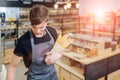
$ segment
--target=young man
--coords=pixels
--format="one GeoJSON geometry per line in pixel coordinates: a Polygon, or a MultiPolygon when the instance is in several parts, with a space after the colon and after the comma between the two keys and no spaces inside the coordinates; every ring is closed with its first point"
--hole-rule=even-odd
{"type": "Polygon", "coordinates": [[[55,42],[57,38],[57,34],[56,30],[51,27],[47,26],[47,21],[49,16],[49,12],[48,8],[42,5],[36,5],[30,10],[30,14],[29,16],[31,24],[31,30],[27,31],[24,35],[19,38],[16,47],[15,45],[14,54],[11,63],[10,62],[7,74],[7,80],[17,80],[15,79],[16,69],[17,65],[18,65],[22,58],[23,58],[25,65],[28,69],[27,78],[27,80],[58,80],[57,77],[54,65],[55,61],[61,57],[61,54],[59,54],[56,52],[50,52],[50,51],[54,45],[55,42]],[[45,59],[48,54],[52,54],[52,56],[48,57],[45,59]]]}

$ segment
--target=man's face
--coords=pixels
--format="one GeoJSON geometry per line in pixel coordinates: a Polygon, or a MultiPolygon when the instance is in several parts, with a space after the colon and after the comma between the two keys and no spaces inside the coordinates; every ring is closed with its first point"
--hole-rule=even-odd
{"type": "Polygon", "coordinates": [[[33,24],[32,29],[32,30],[35,36],[38,37],[43,35],[47,24],[47,22],[42,22],[42,23],[34,26],[33,24]]]}

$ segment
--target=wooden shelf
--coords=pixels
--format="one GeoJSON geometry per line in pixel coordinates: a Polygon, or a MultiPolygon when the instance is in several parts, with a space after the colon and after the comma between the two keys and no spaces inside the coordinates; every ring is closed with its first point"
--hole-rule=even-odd
{"type": "Polygon", "coordinates": [[[48,22],[49,22],[48,25],[53,26],[57,26],[58,27],[59,26],[63,34],[67,34],[65,33],[71,31],[70,29],[74,30],[73,29],[75,30],[73,31],[77,31],[77,28],[79,24],[79,20],[78,22],[79,18],[79,13],[78,15],[79,10],[75,8],[65,10],[62,8],[61,8],[58,10],[56,10],[52,8],[50,8],[50,16],[48,22]],[[73,26],[73,28],[70,27],[73,26]]]}
{"type": "Polygon", "coordinates": [[[66,19],[73,18],[71,19],[75,18],[76,19],[80,17],[78,16],[58,16],[56,17],[50,17],[49,20],[54,19],[66,19]]]}
{"type": "MultiPolygon", "coordinates": [[[[57,65],[59,65],[59,69],[58,70],[60,71],[58,71],[63,77],[65,74],[68,76],[65,76],[69,78],[68,79],[72,76],[70,75],[74,75],[78,77],[79,79],[77,80],[87,80],[96,79],[96,80],[107,75],[112,72],[116,70],[117,69],[119,69],[118,66],[120,67],[119,65],[119,61],[116,60],[119,59],[120,59],[120,49],[117,50],[112,53],[99,56],[93,58],[89,58],[85,57],[77,58],[75,54],[77,54],[68,50],[63,51],[63,56],[68,57],[66,58],[71,59],[68,61],[72,61],[70,65],[65,63],[61,60],[63,60],[63,58],[59,61],[56,62],[57,65]],[[83,67],[81,67],[75,66],[75,65],[76,61],[78,66],[79,65],[83,67]],[[116,65],[117,66],[113,67],[114,65],[115,64],[111,63],[112,60],[116,65]],[[64,72],[66,73],[63,75],[62,74],[64,73],[60,73],[64,70],[65,70],[64,72]],[[72,62],[75,61],[74,63],[72,62]],[[62,67],[62,71],[61,70],[62,67]]],[[[81,54],[80,56],[85,56],[81,54]]],[[[77,55],[79,55],[78,53],[77,55]]]]}
{"type": "Polygon", "coordinates": [[[64,52],[64,56],[68,57],[82,64],[87,65],[100,60],[110,57],[115,55],[120,54],[120,49],[115,50],[113,53],[112,53],[101,55],[94,57],[90,58],[86,57],[85,58],[83,53],[83,55],[81,54],[83,57],[84,58],[77,59],[79,58],[74,57],[74,54],[76,53],[72,52],[64,52]]]}
{"type": "MultiPolygon", "coordinates": [[[[108,32],[98,31],[93,32],[92,30],[84,29],[80,29],[81,32],[86,32],[98,34],[107,35],[113,36],[113,33],[112,32],[108,32]]],[[[116,36],[120,36],[120,32],[116,32],[115,34],[116,36]]]]}
{"type": "Polygon", "coordinates": [[[11,30],[15,30],[17,28],[7,28],[5,29],[1,29],[1,31],[6,31],[11,30]]]}
{"type": "Polygon", "coordinates": [[[110,32],[97,31],[92,32],[94,31],[86,29],[80,29],[80,31],[85,32],[93,33],[97,34],[108,35],[112,36],[113,34],[110,32]]]}
{"type": "Polygon", "coordinates": [[[49,23],[49,26],[62,26],[62,23],[49,23]]]}
{"type": "Polygon", "coordinates": [[[17,38],[12,38],[8,39],[5,39],[5,41],[8,41],[17,40],[17,38]]]}
{"type": "Polygon", "coordinates": [[[19,27],[19,29],[30,29],[30,27],[19,27]]]}
{"type": "Polygon", "coordinates": [[[65,64],[60,61],[57,61],[56,64],[60,66],[71,73],[75,75],[79,78],[84,80],[83,70],[78,69],[74,67],[69,66],[65,64]]]}

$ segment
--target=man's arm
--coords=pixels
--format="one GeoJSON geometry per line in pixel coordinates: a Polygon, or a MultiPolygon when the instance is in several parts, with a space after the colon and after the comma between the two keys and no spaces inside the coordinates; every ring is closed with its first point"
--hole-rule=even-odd
{"type": "Polygon", "coordinates": [[[14,54],[8,68],[7,73],[7,80],[16,80],[15,78],[16,74],[15,76],[16,73],[16,70],[17,66],[20,62],[22,58],[23,57],[20,57],[14,54]]]}

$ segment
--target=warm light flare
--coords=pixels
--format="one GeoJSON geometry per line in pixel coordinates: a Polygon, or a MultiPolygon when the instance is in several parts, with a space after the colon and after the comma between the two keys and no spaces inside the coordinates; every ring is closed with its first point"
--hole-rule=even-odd
{"type": "Polygon", "coordinates": [[[58,4],[54,4],[54,8],[57,9],[58,9],[59,5],[58,4]]]}
{"type": "Polygon", "coordinates": [[[67,5],[64,5],[64,10],[67,10],[67,5]]]}
{"type": "Polygon", "coordinates": [[[79,3],[77,3],[75,4],[76,8],[79,8],[79,3]]]}
{"type": "Polygon", "coordinates": [[[104,13],[106,13],[102,10],[100,9],[96,9],[98,10],[94,11],[95,20],[100,23],[104,22],[104,13]]]}
{"type": "Polygon", "coordinates": [[[72,4],[71,6],[71,3],[67,3],[69,4],[66,4],[67,8],[71,8],[72,4]]]}
{"type": "Polygon", "coordinates": [[[104,16],[104,12],[102,11],[96,11],[95,14],[96,17],[100,18],[104,16]]]}

